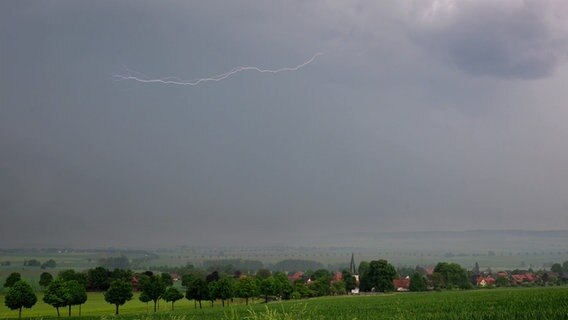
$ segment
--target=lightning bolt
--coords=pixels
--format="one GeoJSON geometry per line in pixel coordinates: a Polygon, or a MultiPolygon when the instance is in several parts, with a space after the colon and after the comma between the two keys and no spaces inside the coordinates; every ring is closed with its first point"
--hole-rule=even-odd
{"type": "Polygon", "coordinates": [[[172,85],[191,86],[196,86],[205,82],[218,82],[226,79],[235,74],[246,71],[254,71],[260,73],[269,73],[274,74],[289,71],[296,71],[313,62],[318,56],[323,55],[323,53],[316,53],[308,60],[294,67],[284,67],[277,69],[264,69],[252,66],[244,66],[236,67],[227,72],[217,75],[205,78],[201,78],[188,81],[176,77],[154,78],[149,77],[137,71],[127,70],[127,74],[119,74],[113,75],[113,78],[117,80],[129,80],[144,83],[155,83],[172,85]]]}

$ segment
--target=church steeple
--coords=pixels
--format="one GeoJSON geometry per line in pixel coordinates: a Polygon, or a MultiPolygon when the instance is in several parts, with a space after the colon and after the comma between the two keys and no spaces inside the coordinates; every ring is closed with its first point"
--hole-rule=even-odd
{"type": "Polygon", "coordinates": [[[349,271],[350,271],[352,275],[356,275],[357,273],[357,269],[355,263],[354,257],[354,253],[352,253],[350,264],[349,271]]]}

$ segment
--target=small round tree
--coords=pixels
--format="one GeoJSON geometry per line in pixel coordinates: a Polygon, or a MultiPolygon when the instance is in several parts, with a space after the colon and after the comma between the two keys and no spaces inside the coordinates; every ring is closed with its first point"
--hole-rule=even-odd
{"type": "Polygon", "coordinates": [[[157,309],[157,301],[161,298],[165,291],[165,285],[160,276],[153,275],[141,277],[141,281],[140,281],[142,292],[146,294],[154,303],[154,313],[157,309]]]}
{"type": "Polygon", "coordinates": [[[76,280],[66,281],[65,286],[68,296],[69,316],[71,316],[71,306],[75,305],[79,305],[79,316],[81,316],[81,307],[87,300],[87,295],[85,287],[76,280]]]}
{"type": "Polygon", "coordinates": [[[57,279],[50,283],[45,292],[43,299],[44,302],[52,306],[56,309],[58,318],[60,314],[59,308],[67,306],[69,298],[63,280],[57,279]]]}
{"type": "Polygon", "coordinates": [[[426,291],[427,287],[425,279],[418,273],[415,273],[411,276],[410,281],[409,290],[412,291],[426,291]]]}
{"type": "Polygon", "coordinates": [[[122,280],[116,280],[111,282],[109,289],[104,293],[104,297],[105,301],[109,303],[114,304],[116,308],[115,313],[117,316],[119,313],[119,306],[122,305],[131,299],[133,295],[132,290],[132,286],[129,282],[122,280]]]}
{"type": "Polygon", "coordinates": [[[146,304],[146,310],[148,313],[148,303],[153,300],[145,293],[143,291],[139,296],[139,300],[144,303],[146,304]]]}
{"type": "Polygon", "coordinates": [[[4,285],[4,287],[8,288],[12,287],[15,283],[21,280],[21,276],[20,273],[16,272],[12,272],[6,279],[4,285]]]}
{"type": "Polygon", "coordinates": [[[53,281],[53,277],[50,273],[46,272],[43,272],[40,276],[39,285],[45,288],[49,286],[49,284],[53,281]]]}
{"type": "Polygon", "coordinates": [[[31,286],[24,281],[20,280],[12,285],[6,294],[4,303],[9,309],[14,310],[19,310],[19,318],[21,318],[21,314],[22,308],[31,308],[37,302],[37,298],[31,286]]]}
{"type": "Polygon", "coordinates": [[[184,297],[183,293],[181,292],[176,288],[172,286],[171,286],[166,289],[166,290],[163,295],[164,300],[167,302],[171,302],[172,304],[171,310],[173,311],[174,309],[174,303],[184,297]]]}

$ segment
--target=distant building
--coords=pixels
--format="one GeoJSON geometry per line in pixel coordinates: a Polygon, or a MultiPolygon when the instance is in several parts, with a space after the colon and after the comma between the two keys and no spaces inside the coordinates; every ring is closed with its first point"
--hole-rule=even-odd
{"type": "Polygon", "coordinates": [[[393,282],[393,286],[395,290],[401,292],[405,291],[409,291],[410,283],[410,277],[408,276],[402,279],[394,279],[393,282]]]}
{"type": "Polygon", "coordinates": [[[360,282],[360,278],[357,270],[354,258],[354,253],[352,253],[349,270],[351,274],[355,277],[355,289],[354,287],[351,291],[351,294],[359,294],[360,292],[359,286],[360,282]]]}

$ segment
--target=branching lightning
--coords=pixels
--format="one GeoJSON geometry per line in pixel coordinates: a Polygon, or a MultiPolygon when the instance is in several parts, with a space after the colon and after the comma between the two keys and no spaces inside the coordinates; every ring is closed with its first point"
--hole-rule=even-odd
{"type": "Polygon", "coordinates": [[[152,78],[147,76],[139,72],[128,70],[126,74],[118,74],[113,76],[114,79],[119,80],[130,80],[142,83],[154,83],[175,85],[188,86],[196,86],[205,82],[218,82],[226,79],[237,73],[248,71],[254,71],[260,73],[270,73],[274,74],[289,71],[296,71],[311,63],[319,56],[324,53],[316,53],[308,60],[294,67],[284,67],[277,69],[264,69],[252,66],[246,66],[236,67],[225,73],[205,78],[201,78],[188,81],[176,77],[152,78]]]}

